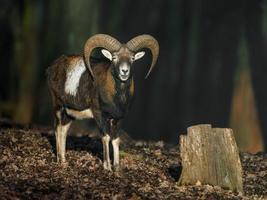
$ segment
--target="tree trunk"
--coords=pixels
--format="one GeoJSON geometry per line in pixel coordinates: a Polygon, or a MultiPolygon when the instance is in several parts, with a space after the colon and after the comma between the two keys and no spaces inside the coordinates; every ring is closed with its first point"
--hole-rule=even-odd
{"type": "Polygon", "coordinates": [[[25,3],[24,13],[22,15],[22,19],[16,19],[17,26],[19,26],[15,28],[16,45],[15,43],[15,60],[18,70],[19,77],[18,82],[18,95],[16,109],[14,110],[13,117],[17,122],[23,123],[27,123],[31,122],[34,104],[34,97],[36,92],[36,88],[37,80],[36,75],[39,69],[38,63],[39,51],[39,42],[38,33],[40,29],[40,25],[38,22],[40,15],[40,3],[28,0],[25,3]]]}
{"type": "Polygon", "coordinates": [[[211,125],[196,125],[188,128],[188,132],[187,136],[184,135],[180,136],[180,147],[182,162],[182,173],[179,182],[180,185],[199,184],[207,184],[220,186],[220,187],[240,192],[243,192],[242,175],[242,168],[236,143],[231,129],[223,128],[211,128],[211,125]]]}

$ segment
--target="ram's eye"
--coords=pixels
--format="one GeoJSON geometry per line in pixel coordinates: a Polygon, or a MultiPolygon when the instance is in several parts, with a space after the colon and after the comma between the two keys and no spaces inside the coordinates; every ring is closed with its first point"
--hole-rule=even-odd
{"type": "Polygon", "coordinates": [[[131,56],[131,60],[132,62],[136,59],[135,58],[134,56],[131,56]]]}
{"type": "Polygon", "coordinates": [[[118,57],[117,56],[113,56],[112,59],[114,61],[116,61],[118,57]]]}

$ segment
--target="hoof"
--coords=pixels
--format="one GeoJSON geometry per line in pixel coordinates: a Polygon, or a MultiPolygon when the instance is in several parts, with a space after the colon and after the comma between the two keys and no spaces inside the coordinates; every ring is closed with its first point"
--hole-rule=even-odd
{"type": "Polygon", "coordinates": [[[104,169],[110,171],[112,171],[111,166],[109,163],[105,162],[103,164],[104,169]]]}
{"type": "Polygon", "coordinates": [[[113,168],[114,172],[116,172],[120,171],[120,166],[118,165],[114,165],[113,168]]]}
{"type": "Polygon", "coordinates": [[[68,166],[68,162],[64,161],[66,162],[61,162],[61,166],[64,168],[66,168],[68,166]]]}
{"type": "Polygon", "coordinates": [[[57,157],[57,163],[63,167],[64,167],[68,166],[68,163],[65,158],[61,158],[57,157]]]}
{"type": "Polygon", "coordinates": [[[58,161],[57,163],[59,166],[60,167],[64,169],[68,167],[69,166],[67,161],[63,162],[64,161],[58,161]]]}

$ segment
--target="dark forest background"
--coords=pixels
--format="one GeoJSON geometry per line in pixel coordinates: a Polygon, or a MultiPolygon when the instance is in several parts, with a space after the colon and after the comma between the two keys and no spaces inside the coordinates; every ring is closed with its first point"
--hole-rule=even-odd
{"type": "Polygon", "coordinates": [[[264,140],[267,147],[267,61],[267,0],[226,0],[222,1],[206,0],[93,0],[1,0],[0,17],[0,118],[9,118],[20,123],[36,123],[44,125],[52,125],[51,101],[46,83],[45,70],[56,58],[63,54],[82,54],[84,44],[88,37],[96,33],[107,33],[124,42],[139,34],[148,33],[158,39],[160,46],[160,56],[154,70],[148,80],[144,79],[150,60],[150,56],[135,65],[136,98],[133,106],[124,123],[124,128],[132,138],[151,140],[162,140],[173,143],[178,143],[178,134],[185,133],[188,126],[201,123],[211,123],[214,127],[233,127],[239,147],[243,151],[257,152],[263,150],[264,140]]]}

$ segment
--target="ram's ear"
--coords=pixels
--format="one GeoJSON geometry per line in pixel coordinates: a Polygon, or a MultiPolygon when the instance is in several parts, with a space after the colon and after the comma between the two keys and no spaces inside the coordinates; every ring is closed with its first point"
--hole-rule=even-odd
{"type": "Polygon", "coordinates": [[[137,60],[141,58],[145,55],[145,52],[143,51],[139,51],[141,52],[137,52],[134,57],[134,60],[137,60]]]}
{"type": "Polygon", "coordinates": [[[112,55],[108,50],[104,49],[101,50],[101,51],[103,55],[111,61],[112,61],[112,55]]]}

